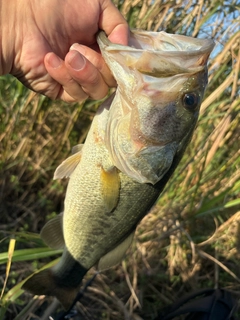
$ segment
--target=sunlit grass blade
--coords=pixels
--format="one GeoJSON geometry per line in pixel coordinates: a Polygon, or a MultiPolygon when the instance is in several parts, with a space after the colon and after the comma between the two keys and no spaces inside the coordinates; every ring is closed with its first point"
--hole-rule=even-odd
{"type": "Polygon", "coordinates": [[[0,297],[0,301],[1,300],[4,293],[7,282],[9,275],[12,261],[13,253],[14,255],[15,244],[16,240],[13,238],[11,238],[9,242],[8,253],[8,258],[6,266],[6,271],[5,278],[3,286],[0,297]]]}
{"type": "MultiPolygon", "coordinates": [[[[48,248],[45,247],[41,248],[35,248],[27,249],[15,250],[12,257],[12,262],[23,261],[27,261],[44,258],[50,257],[62,253],[62,250],[55,250],[48,248]]],[[[7,263],[8,259],[8,252],[3,252],[5,253],[0,253],[0,264],[4,264],[7,263]]]]}

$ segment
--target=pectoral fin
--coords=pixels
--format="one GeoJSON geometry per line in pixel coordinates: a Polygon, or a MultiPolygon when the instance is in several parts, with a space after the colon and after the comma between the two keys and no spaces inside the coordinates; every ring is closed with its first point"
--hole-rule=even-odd
{"type": "Polygon", "coordinates": [[[42,229],[40,235],[44,242],[51,248],[56,249],[60,249],[64,248],[65,244],[63,233],[63,213],[60,213],[59,215],[52,219],[47,222],[42,229]]]}
{"type": "Polygon", "coordinates": [[[134,231],[126,238],[116,247],[105,255],[99,260],[98,266],[98,270],[101,271],[102,271],[111,267],[119,263],[123,259],[124,255],[131,244],[133,240],[135,231],[134,231]]]}
{"type": "Polygon", "coordinates": [[[69,157],[59,165],[55,171],[53,179],[61,179],[65,177],[70,177],[70,176],[80,161],[81,159],[81,151],[78,151],[78,152],[69,157]]]}
{"type": "Polygon", "coordinates": [[[111,169],[107,170],[101,169],[101,178],[100,176],[101,182],[101,186],[102,196],[104,201],[105,207],[107,212],[111,212],[117,205],[119,199],[120,187],[120,179],[118,171],[116,167],[112,167],[111,169]]]}

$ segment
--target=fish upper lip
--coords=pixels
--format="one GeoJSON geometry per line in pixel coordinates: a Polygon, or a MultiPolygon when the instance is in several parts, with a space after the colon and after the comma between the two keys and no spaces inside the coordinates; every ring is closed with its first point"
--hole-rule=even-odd
{"type": "Polygon", "coordinates": [[[104,50],[110,54],[119,51],[123,58],[129,56],[134,61],[139,59],[141,55],[150,54],[152,58],[149,60],[156,60],[158,56],[179,68],[184,68],[189,71],[194,71],[198,72],[200,68],[204,68],[211,52],[216,43],[211,39],[202,39],[194,38],[182,35],[170,34],[163,31],[159,32],[150,32],[138,30],[130,32],[129,42],[128,46],[112,43],[107,37],[106,35],[102,30],[99,34],[97,40],[99,44],[100,48],[104,48],[104,50]]]}
{"type": "Polygon", "coordinates": [[[187,36],[167,33],[163,31],[159,32],[153,32],[138,30],[131,30],[129,39],[129,45],[124,45],[112,43],[106,36],[106,34],[102,31],[98,33],[98,38],[105,46],[107,51],[116,50],[136,52],[148,51],[151,52],[165,52],[170,55],[175,55],[181,53],[192,55],[197,55],[206,53],[210,53],[215,45],[215,42],[211,39],[205,39],[195,38],[187,36]],[[141,39],[144,44],[144,40],[140,38],[141,36],[151,42],[151,46],[140,46],[141,39]],[[154,45],[154,41],[149,38],[152,36],[158,36],[160,41],[158,41],[158,46],[154,45]],[[174,50],[166,50],[166,43],[172,45],[172,47],[177,48],[174,50]],[[135,44],[138,43],[140,47],[138,49],[135,44]],[[187,46],[182,45],[183,42],[187,46]],[[137,42],[138,38],[140,40],[137,42]]]}

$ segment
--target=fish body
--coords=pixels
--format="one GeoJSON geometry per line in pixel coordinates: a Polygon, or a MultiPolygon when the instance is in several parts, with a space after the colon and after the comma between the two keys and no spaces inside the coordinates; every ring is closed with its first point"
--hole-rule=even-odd
{"type": "Polygon", "coordinates": [[[137,225],[153,206],[179,162],[190,140],[196,124],[207,81],[207,61],[214,44],[212,40],[203,40],[177,35],[139,31],[131,32],[129,47],[111,43],[102,31],[98,37],[98,42],[103,56],[118,84],[116,92],[101,105],[94,118],[85,143],[73,148],[73,155],[66,160],[56,169],[55,178],[70,177],[64,204],[64,213],[49,221],[40,234],[47,244],[54,248],[64,247],[63,254],[58,264],[35,274],[26,281],[23,287],[33,293],[56,296],[66,309],[70,307],[79,289],[83,277],[92,266],[97,265],[100,271],[108,268],[121,261],[132,240],[137,225]]]}

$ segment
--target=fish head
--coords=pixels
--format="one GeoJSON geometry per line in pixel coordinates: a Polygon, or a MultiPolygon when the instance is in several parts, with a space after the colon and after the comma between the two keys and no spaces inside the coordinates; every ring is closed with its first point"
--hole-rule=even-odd
{"type": "Polygon", "coordinates": [[[118,169],[138,182],[156,184],[170,168],[176,154],[186,147],[194,130],[208,80],[207,61],[215,43],[208,39],[199,39],[178,35],[168,34],[164,32],[133,31],[130,36],[129,46],[113,44],[107,39],[104,33],[100,34],[98,40],[101,51],[118,84],[117,91],[109,112],[109,118],[105,138],[106,144],[114,164],[118,169]]]}

